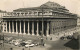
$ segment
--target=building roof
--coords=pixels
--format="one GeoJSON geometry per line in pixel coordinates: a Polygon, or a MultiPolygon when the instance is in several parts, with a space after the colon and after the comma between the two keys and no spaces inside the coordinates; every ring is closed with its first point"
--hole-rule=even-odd
{"type": "Polygon", "coordinates": [[[57,3],[48,1],[48,2],[45,3],[40,6],[36,7],[24,8],[20,8],[12,11],[20,11],[33,10],[41,10],[41,8],[46,9],[50,9],[54,10],[61,11],[65,10],[68,11],[65,7],[60,5],[57,3]]]}

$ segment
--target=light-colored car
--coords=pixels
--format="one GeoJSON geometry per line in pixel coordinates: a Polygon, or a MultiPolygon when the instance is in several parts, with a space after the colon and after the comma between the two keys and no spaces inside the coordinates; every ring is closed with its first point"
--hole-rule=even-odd
{"type": "Polygon", "coordinates": [[[16,41],[17,40],[13,40],[8,43],[10,44],[14,44],[16,41]]]}
{"type": "Polygon", "coordinates": [[[29,44],[33,43],[32,42],[32,40],[27,40],[29,41],[24,41],[24,43],[29,44]]]}
{"type": "Polygon", "coordinates": [[[16,39],[16,42],[14,42],[15,47],[16,46],[20,45],[20,44],[22,41],[22,39],[16,39]]]}
{"type": "Polygon", "coordinates": [[[26,47],[26,48],[35,46],[35,44],[28,44],[24,46],[26,47]]]}
{"type": "Polygon", "coordinates": [[[17,46],[21,43],[19,42],[15,42],[14,45],[17,46]]]}
{"type": "Polygon", "coordinates": [[[21,42],[23,40],[21,39],[16,39],[16,42],[21,42]]]}

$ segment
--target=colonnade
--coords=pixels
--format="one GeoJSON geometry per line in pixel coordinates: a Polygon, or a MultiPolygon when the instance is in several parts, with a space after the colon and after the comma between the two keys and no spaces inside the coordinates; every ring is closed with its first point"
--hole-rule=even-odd
{"type": "MultiPolygon", "coordinates": [[[[6,33],[24,34],[24,35],[27,34],[27,35],[36,35],[38,36],[43,32],[41,32],[42,31],[42,22],[39,21],[5,21],[5,25],[3,24],[3,32],[6,32],[6,33]],[[4,31],[4,25],[6,27],[6,30],[4,31]]],[[[46,28],[43,29],[44,30],[46,31],[44,33],[43,36],[49,36],[50,35],[50,24],[49,21],[46,21],[46,24],[43,25],[45,27],[45,25],[46,25],[46,28]]],[[[44,23],[44,22],[43,22],[44,23]]]]}

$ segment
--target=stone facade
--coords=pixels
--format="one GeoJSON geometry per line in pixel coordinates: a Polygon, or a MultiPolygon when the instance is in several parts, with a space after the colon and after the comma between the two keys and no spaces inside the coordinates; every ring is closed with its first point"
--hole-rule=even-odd
{"type": "Polygon", "coordinates": [[[33,35],[37,35],[37,36],[41,35],[42,31],[42,28],[43,30],[43,35],[45,36],[49,36],[50,34],[54,34],[58,32],[66,30],[77,26],[77,15],[69,12],[70,11],[65,8],[65,7],[53,2],[48,2],[38,7],[28,8],[22,8],[14,10],[12,16],[4,16],[3,19],[3,32],[12,33],[19,34],[17,33],[22,34],[33,35]],[[42,27],[42,22],[43,23],[43,29],[42,27]]]}

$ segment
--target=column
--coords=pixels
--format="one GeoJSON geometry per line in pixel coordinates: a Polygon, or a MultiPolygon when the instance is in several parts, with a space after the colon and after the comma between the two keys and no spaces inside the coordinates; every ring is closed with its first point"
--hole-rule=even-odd
{"type": "Polygon", "coordinates": [[[32,22],[32,35],[34,35],[34,22],[32,22]]]}
{"type": "Polygon", "coordinates": [[[49,22],[47,22],[47,28],[46,32],[47,32],[46,36],[49,36],[49,22]]]}
{"type": "Polygon", "coordinates": [[[14,33],[14,21],[12,21],[12,33],[14,33]]]}
{"type": "Polygon", "coordinates": [[[7,32],[7,20],[6,22],[6,34],[7,32]]]}
{"type": "Polygon", "coordinates": [[[24,23],[24,34],[26,34],[25,31],[25,20],[24,23]]]}
{"type": "Polygon", "coordinates": [[[3,23],[3,33],[4,31],[4,21],[3,23]]]}
{"type": "Polygon", "coordinates": [[[28,35],[30,35],[30,29],[29,26],[30,28],[29,24],[29,20],[28,22],[28,35]]]}
{"type": "Polygon", "coordinates": [[[10,22],[9,20],[9,33],[11,33],[11,28],[10,30],[11,25],[10,27],[10,22]]]}
{"type": "Polygon", "coordinates": [[[39,36],[39,22],[37,20],[37,36],[39,36]]]}
{"type": "Polygon", "coordinates": [[[21,33],[21,20],[20,22],[20,35],[21,33]]]}
{"type": "Polygon", "coordinates": [[[44,35],[44,22],[42,22],[42,32],[41,33],[43,37],[44,35]]]}
{"type": "Polygon", "coordinates": [[[16,20],[16,34],[18,34],[17,22],[16,20]]]}

